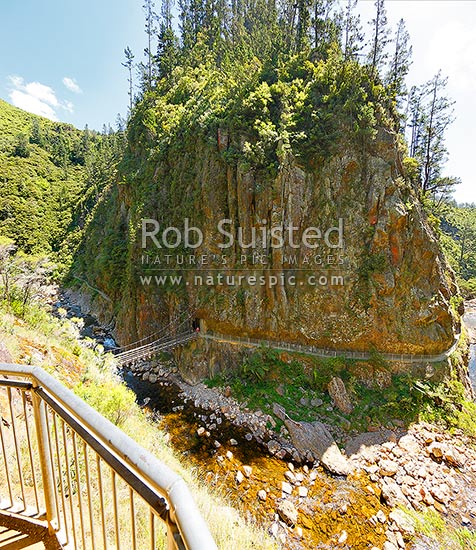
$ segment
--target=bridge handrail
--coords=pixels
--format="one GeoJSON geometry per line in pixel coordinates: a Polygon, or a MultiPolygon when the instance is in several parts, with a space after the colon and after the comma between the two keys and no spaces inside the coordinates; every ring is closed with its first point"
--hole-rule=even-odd
{"type": "MultiPolygon", "coordinates": [[[[264,346],[273,348],[300,352],[321,357],[335,357],[339,356],[349,359],[359,359],[366,360],[371,358],[370,352],[366,352],[346,350],[337,350],[318,348],[311,345],[306,346],[298,343],[282,342],[265,339],[261,339],[231,335],[223,335],[219,333],[210,333],[199,333],[202,338],[235,342],[241,342],[253,346],[264,346]]],[[[398,361],[414,363],[425,361],[429,363],[434,363],[442,361],[448,358],[457,347],[460,340],[461,334],[458,334],[452,346],[446,351],[436,355],[379,353],[385,359],[389,361],[398,361]]]]}
{"type": "Polygon", "coordinates": [[[189,314],[183,321],[178,324],[174,321],[171,321],[169,324],[158,331],[136,341],[130,343],[123,346],[118,346],[110,348],[118,354],[133,350],[137,348],[148,344],[142,344],[148,340],[152,341],[147,343],[152,343],[167,339],[167,329],[172,328],[176,331],[180,327],[188,323],[192,317],[193,314],[189,314]],[[160,334],[165,334],[159,338],[157,336],[160,334]],[[140,346],[137,344],[141,344],[140,346]]]}
{"type": "Polygon", "coordinates": [[[58,504],[58,497],[51,457],[52,453],[50,435],[45,418],[47,407],[59,416],[62,421],[100,456],[103,461],[146,501],[153,513],[165,521],[168,533],[168,549],[205,550],[216,550],[216,546],[184,480],[169,468],[46,372],[38,367],[0,363],[0,387],[5,386],[9,392],[12,387],[27,389],[31,392],[37,434],[47,520],[51,532],[66,528],[61,523],[58,504]],[[165,499],[167,509],[163,508],[165,499]]]}
{"type": "Polygon", "coordinates": [[[195,337],[197,333],[188,331],[185,333],[179,334],[170,339],[162,338],[141,346],[116,354],[116,358],[126,357],[131,354],[135,352],[144,351],[154,348],[158,346],[165,346],[179,342],[189,340],[195,337]]]}
{"type": "Polygon", "coordinates": [[[188,342],[198,336],[196,332],[187,332],[175,336],[166,340],[161,339],[128,351],[117,354],[115,356],[116,361],[120,364],[124,364],[139,359],[144,358],[155,353],[169,349],[179,344],[188,342]]]}

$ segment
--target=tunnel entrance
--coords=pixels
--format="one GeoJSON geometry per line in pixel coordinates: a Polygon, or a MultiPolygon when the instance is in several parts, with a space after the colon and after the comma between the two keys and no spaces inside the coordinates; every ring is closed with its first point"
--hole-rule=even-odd
{"type": "Polygon", "coordinates": [[[193,331],[199,332],[201,329],[201,319],[199,318],[194,318],[192,321],[192,327],[193,331]]]}

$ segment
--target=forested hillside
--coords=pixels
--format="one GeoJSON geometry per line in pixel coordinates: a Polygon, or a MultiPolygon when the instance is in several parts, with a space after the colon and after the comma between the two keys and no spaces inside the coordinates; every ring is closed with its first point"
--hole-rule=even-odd
{"type": "Polygon", "coordinates": [[[476,298],[476,207],[471,204],[458,205],[452,201],[440,205],[435,211],[439,221],[440,239],[443,249],[450,263],[456,274],[458,283],[464,298],[476,298]]]}
{"type": "Polygon", "coordinates": [[[122,151],[123,137],[121,133],[104,135],[87,129],[80,131],[69,125],[58,123],[27,113],[0,100],[0,231],[3,237],[11,239],[16,248],[27,254],[50,255],[51,259],[62,265],[68,265],[75,245],[75,233],[81,230],[88,213],[94,206],[104,185],[113,177],[114,160],[122,151]]]}

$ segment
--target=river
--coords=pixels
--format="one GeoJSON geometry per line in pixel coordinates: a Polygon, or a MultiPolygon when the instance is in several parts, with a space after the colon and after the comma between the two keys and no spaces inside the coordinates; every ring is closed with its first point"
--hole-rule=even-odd
{"type": "MultiPolygon", "coordinates": [[[[166,378],[160,379],[155,383],[141,380],[126,369],[119,373],[127,386],[136,394],[138,404],[149,411],[160,429],[168,435],[171,444],[187,467],[196,468],[206,484],[214,487],[225,496],[225,501],[240,509],[244,515],[264,526],[280,543],[281,548],[287,550],[328,550],[336,548],[362,550],[372,547],[382,547],[386,539],[384,526],[368,521],[380,510],[388,514],[388,508],[380,502],[378,486],[361,474],[344,478],[330,476],[319,466],[291,464],[271,456],[254,441],[247,439],[247,432],[235,426],[218,413],[195,407],[191,400],[184,402],[181,390],[166,378]],[[293,526],[288,525],[277,515],[277,506],[285,499],[293,503],[298,511],[298,522],[293,526]],[[216,426],[211,433],[207,430],[200,436],[201,428],[211,422],[216,426]],[[293,487],[291,496],[283,492],[283,482],[293,487]]],[[[94,317],[82,313],[79,307],[62,297],[55,307],[66,309],[68,317],[81,317],[85,321],[80,337],[93,339],[108,349],[115,345],[111,334],[101,326],[94,317]]]]}
{"type": "Polygon", "coordinates": [[[468,367],[470,379],[474,390],[476,394],[476,309],[474,301],[468,303],[467,307],[466,312],[463,317],[464,324],[465,324],[468,330],[470,338],[470,355],[468,367]]]}
{"type": "MultiPolygon", "coordinates": [[[[218,490],[223,496],[223,505],[232,505],[241,510],[243,515],[263,526],[278,542],[281,550],[314,550],[382,548],[387,538],[387,524],[374,521],[376,517],[388,516],[390,510],[380,499],[380,489],[375,479],[361,472],[344,478],[331,476],[319,466],[286,462],[270,455],[263,446],[251,439],[248,431],[234,425],[220,411],[201,408],[178,387],[169,376],[157,377],[155,382],[146,381],[124,368],[120,373],[123,381],[136,395],[137,403],[149,413],[187,468],[197,471],[205,484],[218,490]],[[283,501],[291,503],[297,514],[297,521],[292,525],[276,512],[283,501]]],[[[107,350],[114,348],[115,343],[111,333],[99,324],[95,318],[81,312],[80,308],[63,297],[55,304],[57,309],[67,309],[67,317],[81,317],[84,323],[79,340],[91,338],[107,350]]],[[[476,300],[469,304],[463,319],[467,327],[471,343],[470,370],[472,384],[476,389],[476,300]]],[[[458,481],[458,495],[466,491],[466,478],[458,481]]],[[[465,506],[457,504],[456,509],[463,510],[465,506]]],[[[414,548],[429,548],[417,544],[414,548]]]]}

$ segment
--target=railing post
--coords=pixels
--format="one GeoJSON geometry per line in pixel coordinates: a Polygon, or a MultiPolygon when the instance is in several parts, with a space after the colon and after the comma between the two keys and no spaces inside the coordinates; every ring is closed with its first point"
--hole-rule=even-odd
{"type": "Polygon", "coordinates": [[[34,390],[31,394],[32,400],[35,424],[37,434],[40,466],[42,475],[46,512],[46,517],[48,525],[48,531],[52,534],[58,531],[59,527],[57,523],[55,500],[55,489],[53,485],[53,477],[52,466],[50,458],[50,437],[47,426],[45,404],[34,390]]]}
{"type": "Polygon", "coordinates": [[[169,520],[166,524],[167,526],[167,550],[186,550],[179,532],[176,525],[171,524],[169,520]]]}

